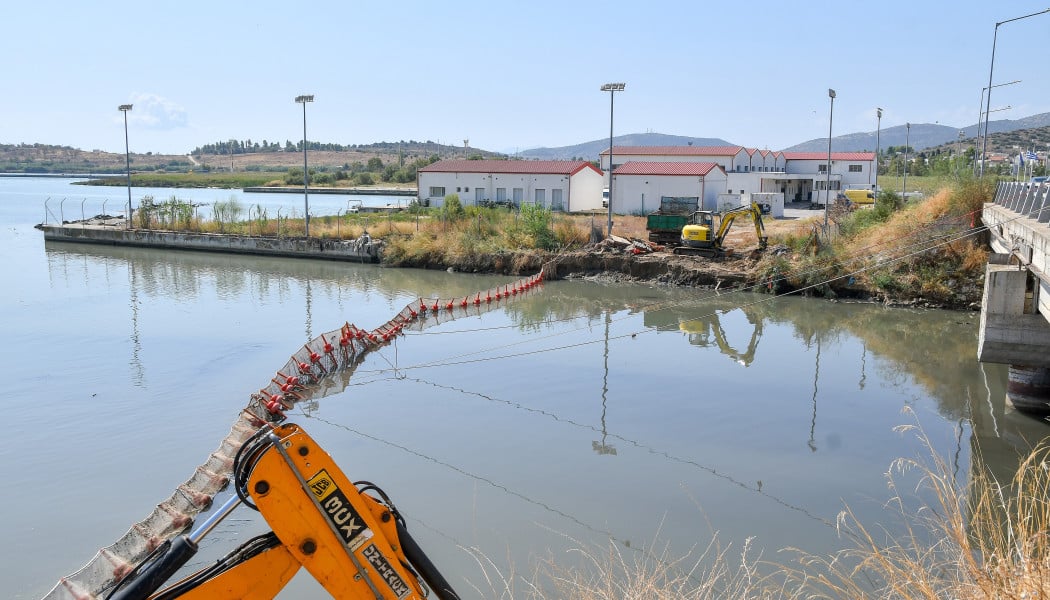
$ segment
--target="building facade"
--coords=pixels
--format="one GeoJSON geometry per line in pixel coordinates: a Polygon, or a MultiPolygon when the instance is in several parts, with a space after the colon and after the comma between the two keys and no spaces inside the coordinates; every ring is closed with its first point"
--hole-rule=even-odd
{"type": "MultiPolygon", "coordinates": [[[[727,176],[725,193],[739,196],[745,201],[752,194],[782,193],[785,202],[824,204],[829,198],[833,202],[841,189],[874,189],[875,156],[873,152],[831,152],[831,166],[829,175],[827,153],[785,152],[751,149],[740,146],[701,147],[697,146],[656,146],[648,147],[626,146],[613,148],[612,164],[620,166],[630,162],[656,163],[661,162],[680,162],[713,163],[719,166],[727,176]]],[[[609,150],[601,152],[601,165],[607,169],[609,164],[609,150]]],[[[623,197],[619,200],[626,205],[636,205],[640,200],[623,197]]],[[[656,190],[637,191],[650,197],[656,190]]]]}
{"type": "Polygon", "coordinates": [[[716,210],[719,196],[727,191],[727,174],[720,164],[714,162],[664,161],[630,161],[619,166],[612,172],[613,182],[611,194],[613,212],[619,214],[648,214],[658,209],[662,198],[667,197],[696,199],[697,205],[703,210],[716,210]]]}
{"type": "Polygon", "coordinates": [[[417,170],[417,191],[420,204],[441,207],[447,195],[457,194],[463,205],[479,205],[487,203],[512,204],[516,206],[534,204],[557,211],[574,212],[602,209],[603,174],[591,163],[586,161],[468,160],[443,160],[417,170]]]}

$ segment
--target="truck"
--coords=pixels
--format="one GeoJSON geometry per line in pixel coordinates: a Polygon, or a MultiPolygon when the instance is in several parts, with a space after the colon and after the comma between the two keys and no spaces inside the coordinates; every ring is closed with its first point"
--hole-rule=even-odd
{"type": "Polygon", "coordinates": [[[855,205],[867,205],[875,203],[875,195],[872,190],[864,189],[846,189],[843,193],[850,202],[855,205]]]}
{"type": "Polygon", "coordinates": [[[683,227],[690,223],[690,216],[699,209],[699,197],[675,197],[663,196],[661,200],[659,209],[647,215],[646,224],[649,241],[655,243],[665,245],[676,245],[680,243],[683,227]]]}

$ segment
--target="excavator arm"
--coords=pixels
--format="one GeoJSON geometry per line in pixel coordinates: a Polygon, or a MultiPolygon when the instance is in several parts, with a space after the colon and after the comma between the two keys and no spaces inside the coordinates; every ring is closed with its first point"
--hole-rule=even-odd
{"type": "Polygon", "coordinates": [[[764,225],[760,206],[756,203],[752,202],[749,206],[743,206],[729,211],[723,214],[720,225],[715,236],[715,246],[720,248],[734,221],[737,217],[745,215],[750,215],[754,223],[760,249],[765,249],[767,244],[767,238],[764,234],[764,225]]]}
{"type": "Polygon", "coordinates": [[[300,568],[305,568],[336,599],[414,600],[430,597],[458,600],[458,596],[411,537],[402,518],[388,497],[371,482],[352,483],[323,449],[305,431],[293,423],[264,428],[243,445],[234,462],[234,483],[237,494],[194,532],[175,539],[162,553],[124,578],[107,598],[126,600],[266,599],[274,597],[300,568]],[[199,540],[241,502],[260,511],[273,532],[254,538],[218,562],[162,590],[156,591],[195,553],[199,540]]]}

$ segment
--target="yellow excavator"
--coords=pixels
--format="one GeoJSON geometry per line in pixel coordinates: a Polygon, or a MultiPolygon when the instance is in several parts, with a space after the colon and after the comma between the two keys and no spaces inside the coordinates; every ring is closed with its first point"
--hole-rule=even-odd
{"type": "Polygon", "coordinates": [[[456,593],[408,533],[403,519],[386,494],[370,482],[351,483],[327,453],[299,426],[288,423],[278,425],[268,424],[242,445],[233,462],[233,480],[236,493],[195,530],[163,543],[139,565],[131,569],[106,596],[107,600],[140,600],[267,599],[274,598],[302,566],[336,599],[417,600],[424,598],[458,600],[456,593]],[[164,587],[168,580],[196,553],[200,540],[241,503],[259,511],[273,531],[251,539],[212,565],[164,587]]]}
{"type": "Polygon", "coordinates": [[[686,333],[690,344],[703,347],[716,346],[720,352],[744,367],[748,367],[753,362],[758,345],[762,335],[762,318],[751,314],[745,307],[743,311],[747,320],[753,328],[749,342],[745,351],[741,352],[728,343],[725,331],[721,325],[717,310],[703,317],[680,322],[679,328],[682,332],[686,333]]]}
{"type": "Polygon", "coordinates": [[[723,213],[717,213],[710,211],[695,211],[690,217],[689,223],[683,227],[681,235],[681,244],[673,249],[674,254],[683,255],[698,255],[714,258],[724,257],[727,252],[723,244],[726,236],[736,218],[747,215],[751,217],[754,223],[760,249],[765,249],[767,244],[760,206],[752,201],[750,205],[732,209],[723,213]],[[715,221],[717,216],[719,221],[716,230],[715,221]]]}

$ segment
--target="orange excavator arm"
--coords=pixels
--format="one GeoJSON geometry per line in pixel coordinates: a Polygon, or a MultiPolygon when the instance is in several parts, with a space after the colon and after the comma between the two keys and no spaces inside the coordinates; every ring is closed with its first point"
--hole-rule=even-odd
{"type": "Polygon", "coordinates": [[[352,483],[324,450],[299,425],[285,424],[264,428],[241,447],[234,464],[234,483],[237,494],[194,532],[175,539],[162,555],[139,567],[117,585],[110,598],[124,600],[268,599],[274,597],[301,567],[306,569],[336,599],[416,600],[431,596],[444,600],[459,600],[455,593],[408,533],[402,518],[387,496],[370,482],[352,483]],[[249,541],[217,563],[157,591],[195,553],[198,541],[241,502],[259,510],[273,531],[249,541]]]}

